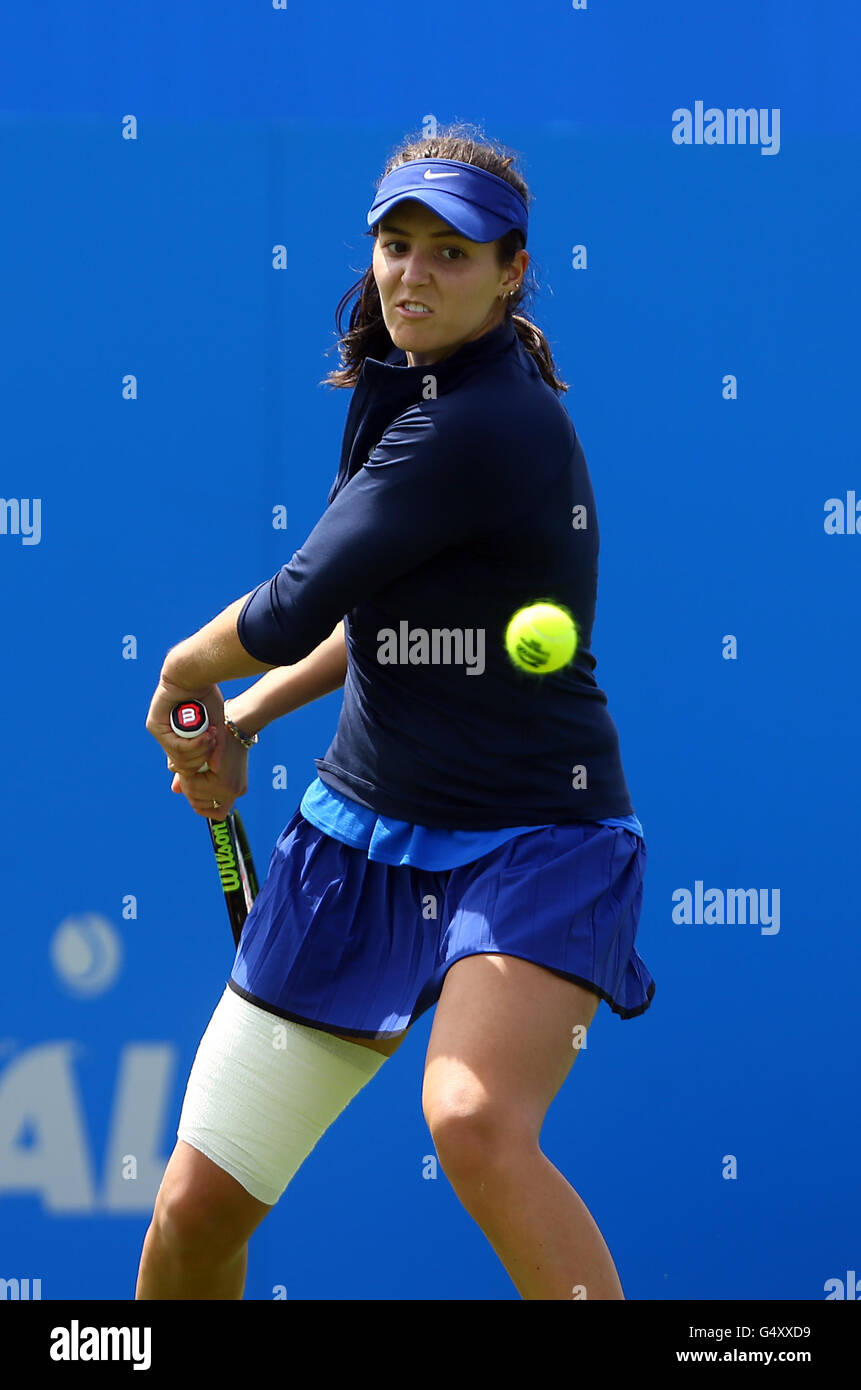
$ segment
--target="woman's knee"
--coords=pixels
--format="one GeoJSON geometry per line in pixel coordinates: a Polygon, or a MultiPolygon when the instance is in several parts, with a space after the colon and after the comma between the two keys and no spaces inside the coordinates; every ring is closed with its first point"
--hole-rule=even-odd
{"type": "Polygon", "coordinates": [[[508,1107],[485,1096],[455,1091],[444,1095],[438,1093],[423,1095],[423,1110],[440,1164],[453,1184],[486,1183],[498,1172],[503,1173],[519,1151],[525,1154],[537,1150],[538,1139],[534,1125],[508,1107]]]}
{"type": "Polygon", "coordinates": [[[272,1208],[251,1195],[239,1182],[204,1155],[183,1141],[179,1140],[167,1167],[156,1199],[152,1225],[159,1240],[176,1255],[190,1257],[227,1258],[240,1252],[256,1228],[272,1208]]]}

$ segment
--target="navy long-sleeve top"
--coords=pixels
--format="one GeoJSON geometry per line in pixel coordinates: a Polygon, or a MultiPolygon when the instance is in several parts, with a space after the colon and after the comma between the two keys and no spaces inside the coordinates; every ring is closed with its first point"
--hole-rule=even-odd
{"type": "Polygon", "coordinates": [[[380,814],[424,826],[468,830],[629,817],[633,812],[620,755],[617,729],[594,675],[596,661],[590,647],[597,593],[599,534],[593,490],[580,442],[566,410],[507,320],[435,364],[409,367],[404,352],[394,347],[383,361],[365,358],[346,419],[339,470],[321,518],[288,563],[251,593],[237,620],[239,640],[252,657],[271,665],[294,665],[325,640],[344,618],[348,667],[339,722],[325,757],[313,759],[323,784],[380,814]],[[574,614],[580,637],[575,659],[561,671],[539,676],[516,669],[504,648],[505,627],[516,610],[543,599],[562,604],[574,614]]]}

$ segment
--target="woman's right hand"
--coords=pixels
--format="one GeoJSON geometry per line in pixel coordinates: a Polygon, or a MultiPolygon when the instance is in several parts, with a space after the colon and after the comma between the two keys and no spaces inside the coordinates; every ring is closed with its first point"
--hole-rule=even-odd
{"type": "Polygon", "coordinates": [[[246,793],[248,785],[248,751],[227,729],[221,751],[212,755],[212,763],[205,773],[176,773],[170,758],[167,763],[168,770],[175,772],[171,787],[172,792],[184,795],[196,813],[208,819],[221,820],[226,818],[238,797],[246,793]],[[219,801],[218,807],[213,807],[213,801],[219,801]]]}

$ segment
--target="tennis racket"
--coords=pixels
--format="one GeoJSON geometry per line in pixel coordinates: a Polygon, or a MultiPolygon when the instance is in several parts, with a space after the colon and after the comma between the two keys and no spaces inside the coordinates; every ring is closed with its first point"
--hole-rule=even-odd
{"type": "MultiPolygon", "coordinates": [[[[243,926],[258,892],[258,882],[246,833],[239,813],[232,809],[226,818],[218,820],[206,819],[223,891],[234,942],[238,947],[243,926]]],[[[208,711],[199,700],[189,700],[176,704],[171,711],[170,722],[173,732],[183,738],[195,738],[203,734],[209,727],[208,711]]],[[[204,763],[198,771],[207,771],[208,764],[204,763]]]]}

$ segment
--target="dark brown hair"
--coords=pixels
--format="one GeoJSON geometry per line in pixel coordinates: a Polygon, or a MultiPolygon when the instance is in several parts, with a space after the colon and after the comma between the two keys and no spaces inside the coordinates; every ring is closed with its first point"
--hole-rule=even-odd
{"type": "MultiPolygon", "coordinates": [[[[372,264],[362,276],[342,297],[336,309],[336,326],[342,366],[330,372],[322,383],[337,387],[352,387],[356,384],[365,356],[383,360],[394,346],[385,324],[372,264]],[[350,314],[348,331],[344,332],[341,320],[347,305],[354,295],[358,296],[350,314]]],[[[406,161],[424,158],[452,159],[472,164],[505,179],[529,202],[529,193],[525,180],[512,166],[516,156],[498,142],[485,139],[473,126],[449,125],[433,137],[409,137],[389,159],[380,180],[406,161]]],[[[531,299],[534,289],[531,261],[516,295],[506,300],[505,317],[511,319],[521,343],[534,358],[543,378],[557,393],[567,391],[568,387],[558,375],[546,338],[534,322],[521,311],[524,301],[531,299]]],[[[526,245],[521,232],[515,227],[494,242],[500,269],[512,263],[515,253],[526,245]]],[[[367,236],[376,237],[377,226],[365,232],[367,236]]]]}

